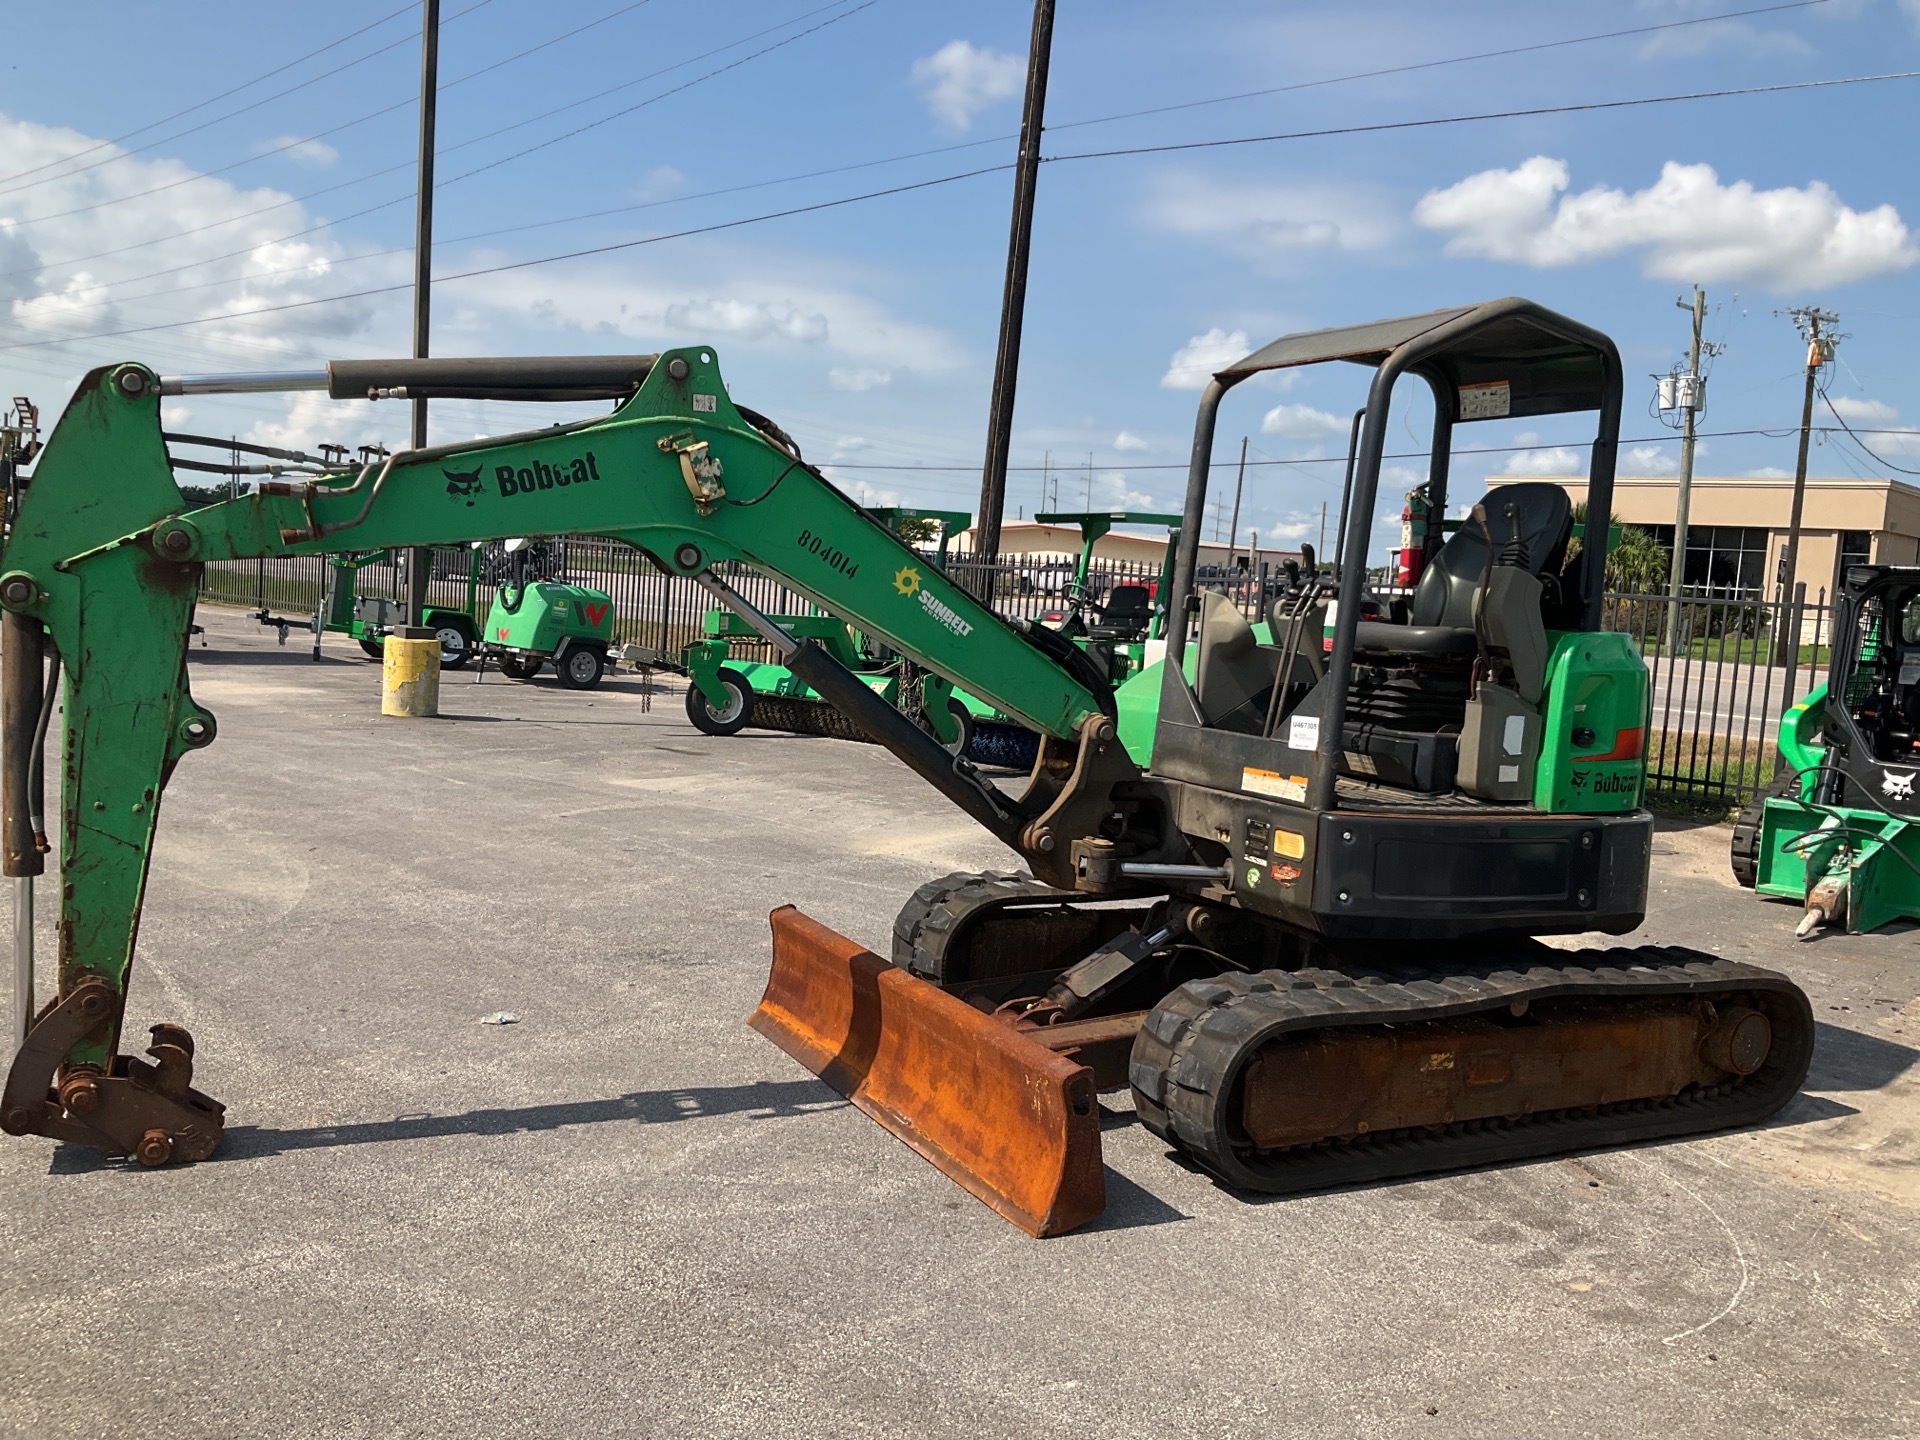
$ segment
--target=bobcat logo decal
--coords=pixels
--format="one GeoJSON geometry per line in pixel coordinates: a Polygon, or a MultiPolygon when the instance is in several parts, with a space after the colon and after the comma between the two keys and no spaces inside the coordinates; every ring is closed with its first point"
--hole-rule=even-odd
{"type": "Polygon", "coordinates": [[[1893,800],[1910,800],[1914,798],[1916,777],[1920,772],[1912,771],[1900,776],[1890,770],[1883,773],[1883,796],[1893,800]]]}
{"type": "Polygon", "coordinates": [[[442,469],[447,481],[447,494],[453,498],[464,498],[467,506],[472,507],[482,488],[481,469],[477,468],[470,472],[454,472],[442,469]]]}

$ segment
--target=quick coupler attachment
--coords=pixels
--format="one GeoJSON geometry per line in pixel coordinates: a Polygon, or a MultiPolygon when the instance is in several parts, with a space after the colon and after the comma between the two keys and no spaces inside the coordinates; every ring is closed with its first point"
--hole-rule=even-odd
{"type": "Polygon", "coordinates": [[[213,1154],[224,1133],[224,1106],[192,1088],[194,1041],[183,1027],[167,1024],[153,1025],[148,1061],[124,1055],[113,1056],[107,1069],[64,1062],[75,1045],[114,1025],[120,1012],[119,997],[105,981],[86,980],[47,1008],[34,1022],[10,1069],[0,1105],[0,1130],[19,1136],[39,1134],[129,1156],[149,1167],[202,1160],[213,1154]]]}

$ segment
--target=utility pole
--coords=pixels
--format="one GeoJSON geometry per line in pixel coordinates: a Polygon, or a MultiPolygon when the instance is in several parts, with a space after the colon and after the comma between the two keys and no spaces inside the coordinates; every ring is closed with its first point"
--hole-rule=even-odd
{"type": "Polygon", "coordinates": [[[1240,512],[1249,437],[1243,436],[1228,545],[1229,561],[1237,547],[1238,523],[1240,512]]]}
{"type": "MultiPolygon", "coordinates": [[[[1799,332],[1808,342],[1802,417],[1786,549],[1782,561],[1783,574],[1780,579],[1783,596],[1791,596],[1797,577],[1797,559],[1803,519],[1805,491],[1809,458],[1812,413],[1819,368],[1832,359],[1839,337],[1832,332],[1840,317],[1835,313],[1809,306],[1795,308],[1787,312],[1799,332]]],[[[1790,663],[1784,652],[1789,640],[1789,632],[1797,631],[1798,625],[1781,624],[1776,635],[1776,646],[1782,653],[1776,664],[1790,663]]]]}
{"type": "Polygon", "coordinates": [[[1319,543],[1316,553],[1316,557],[1326,554],[1326,529],[1328,513],[1328,503],[1323,500],[1322,510],[1319,529],[1319,543]]]}
{"type": "MultiPolygon", "coordinates": [[[[437,61],[440,0],[423,0],[422,58],[414,265],[413,356],[425,359],[429,352],[435,133],[437,98],[437,61]]],[[[422,625],[431,567],[430,550],[418,546],[408,551],[406,610],[409,625],[422,625]]],[[[411,447],[424,448],[428,440],[428,406],[424,396],[412,400],[411,447]]]]}
{"type": "Polygon", "coordinates": [[[1093,453],[1088,451],[1086,467],[1086,481],[1084,510],[1091,512],[1091,492],[1093,473],[1093,453]]]}
{"type": "Polygon", "coordinates": [[[1669,654],[1677,653],[1685,641],[1684,611],[1679,599],[1684,582],[1690,511],[1690,495],[1695,454],[1697,414],[1704,408],[1704,386],[1700,376],[1705,298],[1701,287],[1694,286],[1692,301],[1676,300],[1677,307],[1691,310],[1692,332],[1686,375],[1674,378],[1672,397],[1683,413],[1683,439],[1676,498],[1675,529],[1670,571],[1668,624],[1666,641],[1669,654]]]}
{"type": "Polygon", "coordinates": [[[976,553],[989,561],[998,555],[1004,504],[1032,228],[1054,14],[1054,0],[1035,0],[1021,132],[1016,167],[1012,222],[997,355],[989,417],[989,429],[976,536],[976,553]]]}

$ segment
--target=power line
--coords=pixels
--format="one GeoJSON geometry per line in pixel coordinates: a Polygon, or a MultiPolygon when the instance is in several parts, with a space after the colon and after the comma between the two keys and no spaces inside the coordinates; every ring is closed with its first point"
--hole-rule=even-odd
{"type": "Polygon", "coordinates": [[[185,117],[295,67],[413,10],[414,6],[410,2],[330,43],[196,104],[112,138],[99,141],[80,150],[11,175],[0,177],[0,184],[9,185],[15,181],[128,140],[147,131],[185,117]]]}
{"type": "Polygon", "coordinates": [[[1427,128],[1466,123],[1598,111],[1838,87],[1920,77],[1920,70],[1870,75],[1615,100],[1549,106],[1258,135],[1118,148],[1091,152],[1075,152],[1045,157],[1049,161],[1083,160],[1210,149],[1280,141],[1427,128]]]}
{"type": "MultiPolygon", "coordinates": [[[[1442,67],[1540,50],[1559,48],[1575,45],[1687,27],[1781,10],[1804,8],[1814,5],[1827,3],[1827,0],[1793,0],[1793,3],[1767,6],[1714,16],[1702,17],[1607,32],[1589,36],[1577,37],[1525,46],[1509,48],[1410,64],[1381,70],[1354,73],[1346,76],[1328,77],[1317,80],[1297,83],[1292,85],[1219,97],[1215,97],[1166,106],[1071,122],[1049,128],[1058,129],[1071,129],[1171,111],[1181,110],[1296,90],[1320,87],[1363,79],[1373,78],[1412,71],[1442,67]]],[[[487,238],[493,235],[511,233],[515,229],[533,229],[585,219],[601,218],[607,215],[649,208],[658,205],[674,203],[690,198],[701,198],[790,181],[862,168],[869,168],[885,164],[898,163],[905,160],[968,149],[990,144],[996,144],[1015,137],[1008,135],[984,138],[979,140],[898,155],[814,172],[734,187],[729,187],[704,193],[701,197],[683,197],[606,210],[591,212],[565,220],[554,220],[537,222],[527,225],[462,238],[487,238]]],[[[11,275],[43,272],[57,267],[82,263],[88,261],[125,253],[169,240],[181,238],[266,213],[324,195],[380,176],[409,168],[406,164],[399,164],[315,191],[253,211],[230,217],[166,236],[155,238],[106,252],[97,252],[91,255],[56,261],[44,262],[30,271],[6,272],[11,275]]],[[[573,108],[627,88],[670,71],[679,66],[673,66],[636,80],[628,81],[584,98],[539,114],[519,122],[468,140],[448,148],[444,153],[449,153],[497,136],[573,108]]],[[[636,0],[635,4],[630,4],[613,13],[546,42],[527,51],[522,52],[449,83],[449,87],[488,72],[534,51],[549,46],[595,26],[648,2],[648,0],[636,0]]],[[[279,237],[267,243],[273,244],[284,243],[289,240],[303,238],[307,235],[359,218],[402,203],[411,198],[411,191],[409,193],[360,210],[334,221],[325,221],[301,231],[279,237]]],[[[844,2],[844,0],[832,0],[832,3],[804,13],[790,20],[754,33],[727,46],[722,46],[680,63],[689,64],[751,40],[772,31],[811,17],[844,2]]],[[[220,260],[250,253],[258,247],[251,245],[241,250],[156,272],[111,283],[108,288],[175,273],[220,260]]],[[[359,118],[364,119],[374,118],[400,106],[393,106],[359,118]]],[[[352,121],[321,134],[335,133],[361,121],[352,121]]],[[[582,132],[575,131],[544,143],[551,144],[582,132]]],[[[480,172],[476,170],[453,178],[459,180],[480,172]]],[[[298,141],[281,149],[294,148],[306,141],[298,141]]],[[[596,124],[604,123],[618,115],[607,117],[596,124]]],[[[374,252],[375,255],[396,253],[392,251],[374,252]]],[[[239,279],[222,283],[242,283],[239,279]]],[[[589,125],[581,130],[595,128],[589,125]]],[[[628,110],[617,114],[632,113],[628,110]]],[[[520,158],[516,155],[506,159],[520,158]]]]}
{"type": "Polygon", "coordinates": [[[1785,3],[1606,32],[1408,64],[1167,105],[1153,107],[1050,126],[1055,131],[1181,111],[1362,80],[1387,77],[1459,64],[1526,54],[1620,38],[1624,38],[1776,12],[1827,4],[1829,0],[1791,0],[1785,3]]]}
{"type": "MultiPolygon", "coordinates": [[[[109,251],[45,262],[31,269],[4,273],[8,276],[37,273],[56,268],[73,265],[126,253],[154,245],[200,233],[251,218],[293,205],[298,204],[389,174],[413,169],[412,162],[408,161],[343,181],[250,211],[228,217],[164,236],[155,237],[109,251]]],[[[592,101],[670,73],[676,70],[745,44],[773,32],[801,22],[847,2],[847,0],[829,0],[829,3],[804,11],[797,15],[773,25],[766,27],[735,40],[644,75],[575,101],[539,113],[526,119],[487,133],[444,148],[439,153],[444,155],[452,153],[483,141],[539,121],[592,101]]],[[[337,221],[324,221],[305,230],[270,241],[256,243],[279,244],[291,239],[296,239],[345,222],[412,199],[412,193],[410,189],[406,194],[354,213],[337,221]]],[[[335,133],[370,119],[389,113],[393,110],[405,108],[415,103],[410,99],[360,117],[306,139],[310,140],[335,133]]],[[[520,58],[520,55],[515,55],[466,76],[462,76],[442,87],[443,91],[483,73],[520,58]]],[[[118,200],[102,202],[73,211],[64,212],[59,216],[40,217],[41,219],[62,218],[67,215],[84,213],[88,210],[100,208],[107,204],[118,203],[118,200]]],[[[450,184],[467,177],[463,174],[443,183],[450,184]]],[[[206,175],[221,173],[216,171],[204,172],[192,178],[202,178],[206,175]]],[[[250,253],[256,246],[248,246],[245,251],[234,253],[250,253]]],[[[192,180],[173,182],[179,184],[191,183],[192,180]]],[[[157,274],[175,273],[171,271],[162,271],[157,274]]],[[[711,78],[711,74],[717,74],[722,72],[716,71],[704,78],[711,78]]],[[[192,268],[190,266],[183,266],[176,269],[192,268]]],[[[19,222],[22,223],[38,223],[38,221],[19,222]]],[[[148,191],[141,194],[150,194],[156,192],[148,191]]],[[[231,256],[223,256],[218,258],[231,258],[231,256]]],[[[160,188],[165,189],[174,187],[166,186],[160,188]]],[[[138,196],[120,198],[139,198],[138,196]]],[[[212,263],[209,261],[193,263],[212,263]]],[[[133,283],[132,281],[114,283],[133,283]]],[[[533,53],[529,50],[521,53],[533,53]]],[[[875,0],[868,0],[869,5],[875,0]]],[[[151,276],[135,278],[152,278],[151,276]]]]}
{"type": "MultiPolygon", "coordinates": [[[[543,266],[557,262],[632,249],[681,238],[713,233],[772,220],[827,210],[865,201],[944,185],[1013,168],[1011,162],[975,170],[680,231],[434,277],[435,285],[543,266]]],[[[74,342],[174,330],[307,308],[412,289],[410,282],[256,308],[252,310],[128,328],[93,334],[0,345],[0,351],[22,350],[74,342]]]]}
{"type": "MultiPolygon", "coordinates": [[[[1324,129],[1059,155],[1044,158],[1058,162],[1220,147],[1263,142],[1432,127],[1485,121],[1787,92],[1920,77],[1920,70],[1867,76],[1546,107],[1324,129]]],[[[449,275],[446,282],[562,262],[762,222],[935,187],[1011,168],[1011,164],[1001,164],[908,184],[687,230],[578,250],[449,275]]],[[[387,293],[406,286],[386,286],[215,316],[2,346],[1,351],[121,336],[233,320],[387,293]]],[[[866,0],[861,10],[878,1],[866,0]]]]}
{"type": "MultiPolygon", "coordinates": [[[[0,198],[70,178],[141,154],[275,102],[301,90],[335,76],[410,42],[412,36],[404,35],[378,49],[326,72],[174,134],[67,171],[0,191],[0,198]]],[[[149,190],[31,221],[15,221],[19,226],[80,213],[156,193],[243,166],[362,122],[353,121],[268,151],[149,190]]],[[[466,9],[448,18],[446,23],[457,21],[494,2],[490,0],[478,0],[466,9]]],[[[379,115],[413,102],[409,100],[373,113],[379,115]]]]}
{"type": "MultiPolygon", "coordinates": [[[[1878,464],[1907,475],[1920,475],[1920,470],[1908,469],[1885,459],[1866,444],[1835,407],[1825,387],[1820,387],[1819,396],[1841,428],[1865,454],[1878,464]]],[[[1866,433],[1881,434],[1913,434],[1918,432],[1891,430],[1873,430],[1866,433]]]]}

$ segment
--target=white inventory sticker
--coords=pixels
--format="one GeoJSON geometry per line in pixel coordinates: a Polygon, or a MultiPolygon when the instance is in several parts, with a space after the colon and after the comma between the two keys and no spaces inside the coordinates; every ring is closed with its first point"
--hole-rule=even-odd
{"type": "Polygon", "coordinates": [[[1458,418],[1463,421],[1507,417],[1511,411],[1511,391],[1509,381],[1495,381],[1460,386],[1457,391],[1459,411],[1458,418]]]}
{"type": "Polygon", "coordinates": [[[1522,754],[1524,746],[1525,730],[1525,717],[1520,715],[1512,715],[1505,718],[1503,737],[1503,749],[1506,754],[1516,756],[1522,754]]]}
{"type": "Polygon", "coordinates": [[[1320,717],[1295,715],[1290,719],[1288,744],[1290,748],[1305,751],[1316,751],[1320,733],[1320,717]]]}

